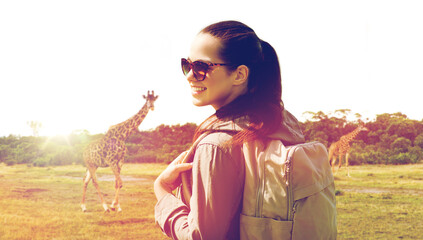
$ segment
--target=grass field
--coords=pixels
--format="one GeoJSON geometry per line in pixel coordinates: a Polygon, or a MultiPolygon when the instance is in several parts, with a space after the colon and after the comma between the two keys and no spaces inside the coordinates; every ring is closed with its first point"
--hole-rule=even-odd
{"type": "MultiPolygon", "coordinates": [[[[120,196],[123,213],[112,212],[104,214],[94,188],[90,183],[87,193],[87,212],[83,213],[79,207],[82,191],[82,180],[85,170],[82,166],[72,166],[40,168],[23,165],[12,166],[0,165],[0,239],[151,239],[166,239],[154,222],[154,212],[155,198],[153,193],[152,184],[156,176],[166,167],[162,164],[125,164],[122,171],[124,185],[120,196]]],[[[389,166],[380,165],[356,166],[350,167],[351,177],[347,177],[344,168],[335,175],[337,192],[338,224],[338,239],[423,239],[423,164],[415,165],[389,166]]],[[[114,196],[114,180],[110,169],[99,169],[100,186],[109,204],[114,196]]]]}

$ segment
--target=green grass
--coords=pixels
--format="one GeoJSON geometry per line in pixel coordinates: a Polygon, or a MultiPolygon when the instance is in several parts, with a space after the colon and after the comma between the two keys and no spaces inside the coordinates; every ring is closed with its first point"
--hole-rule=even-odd
{"type": "MultiPolygon", "coordinates": [[[[118,213],[114,212],[104,213],[94,187],[90,184],[87,191],[87,212],[83,213],[80,208],[80,204],[82,193],[82,179],[86,170],[81,166],[73,166],[42,168],[30,167],[23,165],[8,167],[4,165],[0,165],[0,213],[0,239],[166,239],[154,222],[154,206],[156,201],[153,193],[152,184],[156,176],[166,167],[162,164],[128,164],[123,167],[122,173],[123,177],[130,176],[139,180],[126,181],[120,195],[121,205],[124,212],[118,213]]],[[[100,186],[109,205],[114,195],[114,181],[101,181],[100,186]]],[[[109,177],[113,176],[111,169],[99,169],[97,176],[102,177],[109,177]]]]}
{"type": "MultiPolygon", "coordinates": [[[[0,163],[0,239],[163,239],[167,239],[154,222],[154,206],[156,202],[152,187],[153,179],[167,166],[163,164],[125,164],[121,174],[125,178],[133,177],[125,181],[120,196],[123,213],[112,212],[104,214],[94,187],[90,183],[87,193],[87,212],[83,213],[80,208],[82,189],[82,179],[86,169],[81,166],[70,166],[41,168],[19,165],[10,167],[0,163]]],[[[423,164],[395,166],[373,165],[350,167],[350,177],[346,177],[346,171],[344,167],[335,175],[337,194],[338,226],[338,239],[423,239],[423,164]]],[[[97,174],[100,178],[100,186],[109,205],[114,195],[114,181],[108,181],[113,175],[110,169],[98,169],[97,174]]]]}
{"type": "Polygon", "coordinates": [[[346,169],[342,168],[335,176],[336,187],[337,191],[338,229],[338,239],[423,239],[423,164],[417,164],[413,165],[378,165],[356,166],[350,167],[350,173],[351,177],[346,177],[346,169]]]}

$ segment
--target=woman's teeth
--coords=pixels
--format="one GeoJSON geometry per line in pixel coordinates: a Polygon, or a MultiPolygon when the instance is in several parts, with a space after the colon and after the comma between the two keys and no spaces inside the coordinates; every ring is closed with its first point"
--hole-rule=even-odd
{"type": "Polygon", "coordinates": [[[206,88],[204,87],[192,87],[192,91],[193,90],[196,92],[198,92],[206,90],[206,88]]]}

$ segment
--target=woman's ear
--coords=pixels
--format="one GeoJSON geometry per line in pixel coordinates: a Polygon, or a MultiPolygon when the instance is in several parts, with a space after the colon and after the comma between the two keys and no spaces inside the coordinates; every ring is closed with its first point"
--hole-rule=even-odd
{"type": "Polygon", "coordinates": [[[245,83],[247,83],[249,72],[249,68],[245,65],[241,65],[237,67],[237,69],[233,72],[235,73],[235,77],[233,83],[235,85],[241,85],[245,83]]]}

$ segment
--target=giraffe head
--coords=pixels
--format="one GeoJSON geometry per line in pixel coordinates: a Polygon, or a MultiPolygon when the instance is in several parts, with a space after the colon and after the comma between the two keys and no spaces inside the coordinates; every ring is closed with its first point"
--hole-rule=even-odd
{"type": "Polygon", "coordinates": [[[143,95],[143,98],[146,99],[147,108],[153,110],[154,110],[154,102],[157,100],[158,96],[157,94],[155,97],[154,92],[153,90],[150,95],[150,91],[148,91],[147,96],[143,95]]]}

